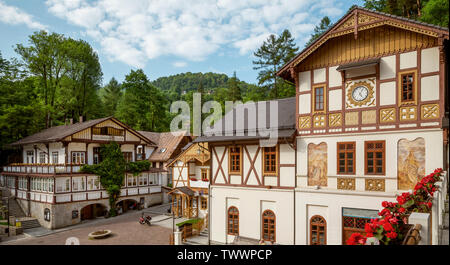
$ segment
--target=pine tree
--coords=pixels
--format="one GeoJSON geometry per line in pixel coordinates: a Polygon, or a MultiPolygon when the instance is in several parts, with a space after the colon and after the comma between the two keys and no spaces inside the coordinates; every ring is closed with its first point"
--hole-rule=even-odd
{"type": "Polygon", "coordinates": [[[237,76],[236,78],[236,73],[234,70],[233,77],[229,79],[228,84],[228,89],[230,98],[229,99],[234,102],[235,101],[242,101],[242,99],[241,90],[239,86],[237,76]]]}
{"type": "Polygon", "coordinates": [[[309,45],[317,39],[326,31],[332,26],[331,22],[328,16],[326,16],[322,18],[319,25],[317,25],[314,29],[314,34],[311,35],[311,37],[305,46],[307,46],[309,45]]]}
{"type": "Polygon", "coordinates": [[[258,74],[258,84],[264,87],[268,90],[270,90],[269,98],[276,98],[294,95],[295,93],[295,89],[293,85],[287,83],[282,79],[276,76],[277,71],[287,62],[294,57],[299,48],[295,46],[294,39],[288,29],[285,29],[279,37],[272,34],[253,55],[259,59],[253,62],[254,65],[253,70],[261,70],[258,74]]]}
{"type": "Polygon", "coordinates": [[[104,89],[102,99],[105,109],[105,115],[110,116],[114,115],[116,111],[118,102],[122,96],[122,90],[121,86],[115,78],[113,76],[109,82],[103,89],[104,89]]]}

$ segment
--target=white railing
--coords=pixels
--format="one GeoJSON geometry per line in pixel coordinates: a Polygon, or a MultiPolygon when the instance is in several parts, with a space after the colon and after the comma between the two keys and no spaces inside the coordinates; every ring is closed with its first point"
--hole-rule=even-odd
{"type": "Polygon", "coordinates": [[[12,165],[3,166],[3,172],[20,173],[28,173],[43,174],[72,173],[76,173],[80,171],[82,165],[74,164],[10,164],[12,165]]]}

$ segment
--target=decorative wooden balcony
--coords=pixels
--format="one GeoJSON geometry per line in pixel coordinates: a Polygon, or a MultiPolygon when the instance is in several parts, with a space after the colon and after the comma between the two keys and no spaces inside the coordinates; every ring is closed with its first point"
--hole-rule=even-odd
{"type": "Polygon", "coordinates": [[[59,174],[76,173],[80,171],[82,164],[34,164],[18,163],[14,163],[3,167],[3,172],[14,173],[23,173],[44,174],[59,174]]]}

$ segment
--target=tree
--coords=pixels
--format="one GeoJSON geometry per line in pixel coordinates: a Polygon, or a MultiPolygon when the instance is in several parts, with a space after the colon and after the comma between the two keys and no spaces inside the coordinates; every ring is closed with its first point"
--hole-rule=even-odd
{"type": "Polygon", "coordinates": [[[241,89],[240,88],[238,83],[239,81],[236,76],[236,72],[234,70],[233,77],[229,79],[228,84],[229,101],[230,100],[234,102],[237,101],[242,101],[241,89]]]}
{"type": "Polygon", "coordinates": [[[425,4],[422,9],[422,13],[420,17],[420,20],[424,22],[433,24],[448,28],[449,24],[449,1],[447,0],[430,0],[425,2],[425,4]]]}
{"type": "Polygon", "coordinates": [[[102,160],[99,164],[91,165],[85,165],[81,168],[81,172],[99,175],[101,184],[106,190],[109,196],[110,212],[111,217],[116,215],[116,202],[120,196],[122,183],[123,184],[126,172],[130,172],[136,176],[143,171],[149,170],[150,166],[150,162],[146,160],[134,162],[125,162],[120,145],[115,142],[111,142],[108,144],[102,145],[100,150],[102,158],[102,160]]]}
{"type": "Polygon", "coordinates": [[[112,116],[116,112],[118,103],[123,94],[121,84],[113,77],[106,86],[103,87],[103,92],[102,96],[101,96],[104,107],[105,114],[108,116],[112,116]]]}
{"type": "Polygon", "coordinates": [[[55,33],[48,34],[47,32],[42,30],[29,36],[30,47],[26,47],[21,44],[17,44],[15,50],[22,58],[30,72],[40,77],[41,81],[42,91],[46,108],[46,117],[45,124],[46,128],[50,127],[51,121],[51,115],[55,102],[56,91],[60,85],[61,78],[65,75],[66,68],[65,70],[64,66],[67,60],[66,53],[63,45],[64,39],[63,35],[55,33]]]}
{"type": "Polygon", "coordinates": [[[165,118],[167,101],[162,92],[151,84],[142,69],[135,70],[137,71],[132,70],[126,77],[122,85],[124,90],[124,94],[117,106],[116,117],[137,130],[142,130],[159,131],[168,127],[166,119],[165,118]]]}
{"type": "Polygon", "coordinates": [[[254,54],[254,56],[258,58],[256,61],[252,61],[254,65],[253,69],[261,71],[258,74],[258,85],[265,87],[269,92],[269,98],[279,98],[280,95],[285,96],[295,95],[295,87],[282,79],[276,76],[277,71],[286,63],[295,56],[299,49],[295,45],[294,39],[289,31],[286,28],[279,37],[272,34],[268,38],[254,54]],[[279,90],[289,92],[281,94],[279,90]]]}
{"type": "Polygon", "coordinates": [[[326,31],[332,26],[331,22],[328,16],[326,16],[322,18],[319,25],[318,25],[314,28],[314,32],[309,40],[306,44],[305,46],[307,46],[314,42],[317,39],[326,31]]]}

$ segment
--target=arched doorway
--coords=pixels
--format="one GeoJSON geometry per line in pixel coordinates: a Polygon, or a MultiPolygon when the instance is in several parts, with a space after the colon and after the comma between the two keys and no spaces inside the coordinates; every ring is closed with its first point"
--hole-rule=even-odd
{"type": "Polygon", "coordinates": [[[91,204],[84,207],[80,210],[80,219],[83,220],[92,219],[103,216],[107,213],[107,208],[102,204],[97,204],[91,204]]]}
{"type": "Polygon", "coordinates": [[[130,210],[137,210],[139,207],[139,202],[133,199],[124,199],[126,200],[119,201],[116,205],[116,209],[118,210],[118,214],[124,213],[130,210]]]}

